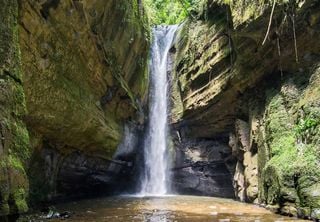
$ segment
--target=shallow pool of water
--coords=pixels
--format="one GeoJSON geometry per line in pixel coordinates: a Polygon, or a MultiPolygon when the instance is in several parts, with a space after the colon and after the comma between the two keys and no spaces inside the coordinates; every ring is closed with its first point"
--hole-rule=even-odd
{"type": "MultiPolygon", "coordinates": [[[[100,222],[104,221],[111,222],[139,222],[143,221],[152,222],[192,222],[197,221],[206,222],[219,221],[223,222],[232,221],[240,221],[247,222],[252,221],[256,222],[293,221],[304,221],[293,218],[285,217],[274,214],[263,208],[254,205],[246,204],[227,199],[207,197],[187,196],[148,197],[142,198],[130,196],[121,196],[119,197],[112,197],[101,199],[95,199],[72,202],[55,206],[58,211],[70,211],[72,216],[64,221],[75,222],[100,222]]],[[[51,219],[52,222],[61,221],[61,219],[51,219]]]]}

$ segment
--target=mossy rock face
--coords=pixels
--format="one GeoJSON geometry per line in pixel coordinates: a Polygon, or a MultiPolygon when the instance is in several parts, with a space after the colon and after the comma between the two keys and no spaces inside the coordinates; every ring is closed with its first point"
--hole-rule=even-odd
{"type": "MultiPolygon", "coordinates": [[[[172,114],[174,123],[184,125],[184,131],[191,137],[211,138],[215,135],[227,133],[233,128],[234,119],[238,118],[239,110],[239,101],[243,98],[242,93],[258,84],[281,66],[282,71],[295,73],[300,70],[306,70],[317,61],[319,48],[312,33],[308,31],[307,17],[318,13],[318,5],[303,4],[302,7],[297,7],[297,13],[296,26],[302,28],[296,31],[299,48],[299,59],[308,54],[311,59],[302,60],[298,65],[294,62],[295,50],[289,43],[292,39],[292,33],[284,29],[280,37],[281,49],[287,49],[281,55],[281,64],[279,64],[279,56],[276,36],[277,30],[274,22],[266,43],[262,45],[268,24],[273,1],[225,1],[211,0],[203,1],[202,9],[198,15],[182,24],[176,40],[176,57],[174,70],[173,93],[174,91],[172,114]],[[252,8],[245,7],[248,3],[252,8]]],[[[273,21],[283,21],[287,4],[283,1],[279,1],[273,16],[273,21]]]]}
{"type": "MultiPolygon", "coordinates": [[[[172,102],[171,110],[173,123],[177,123],[185,119],[191,120],[195,127],[190,128],[189,135],[206,137],[212,135],[212,131],[226,130],[224,122],[211,125],[216,129],[207,128],[207,132],[201,127],[212,120],[206,116],[202,118],[196,113],[201,112],[206,114],[207,108],[211,103],[213,98],[223,91],[228,85],[228,73],[231,67],[231,62],[235,56],[231,46],[231,40],[227,34],[230,27],[228,21],[227,16],[228,8],[215,3],[209,3],[206,6],[210,12],[208,15],[204,12],[200,13],[197,20],[188,20],[180,26],[175,43],[175,62],[173,71],[172,102]]],[[[220,113],[217,113],[217,119],[224,115],[224,110],[220,113]]],[[[230,98],[224,98],[229,101],[230,98]]]]}
{"type": "MultiPolygon", "coordinates": [[[[142,113],[145,105],[148,85],[147,60],[149,45],[149,28],[143,10],[136,1],[70,1],[19,1],[15,0],[11,1],[0,0],[0,118],[0,215],[20,213],[26,212],[28,208],[26,201],[29,193],[28,175],[31,179],[32,191],[36,189],[39,181],[51,176],[41,171],[41,166],[29,162],[30,158],[40,152],[44,140],[54,144],[63,156],[75,150],[104,158],[111,158],[123,135],[123,123],[131,119],[143,124],[142,113]],[[38,167],[38,173],[32,174],[32,167],[38,167]],[[31,144],[25,121],[31,134],[31,144]]],[[[46,190],[40,192],[38,201],[46,199],[55,186],[54,181],[46,190]]],[[[57,171],[59,166],[53,166],[57,171]]]]}
{"type": "Polygon", "coordinates": [[[268,91],[266,109],[264,120],[265,128],[265,138],[270,154],[270,159],[263,168],[262,182],[264,189],[260,190],[261,200],[268,204],[278,204],[281,212],[288,215],[299,215],[305,217],[317,218],[317,210],[319,207],[319,185],[320,177],[318,140],[317,139],[319,126],[317,120],[318,116],[314,104],[318,102],[317,95],[313,96],[313,93],[319,85],[314,84],[319,76],[318,68],[310,70],[311,76],[308,72],[304,77],[306,79],[310,78],[309,84],[305,84],[301,79],[301,74],[294,74],[282,83],[279,90],[268,91]],[[278,178],[277,180],[267,179],[269,178],[278,178]],[[299,105],[303,103],[303,108],[299,105]],[[306,103],[306,95],[308,96],[306,103]]]}
{"type": "Polygon", "coordinates": [[[112,157],[113,153],[122,137],[124,120],[136,118],[136,114],[144,103],[144,99],[147,91],[148,79],[146,72],[149,32],[145,18],[135,0],[131,3],[124,1],[87,1],[75,2],[68,0],[59,2],[53,7],[31,1],[22,1],[20,8],[20,42],[22,54],[23,80],[28,112],[26,119],[29,128],[48,139],[87,152],[96,152],[108,158],[112,157]]]}
{"type": "Polygon", "coordinates": [[[21,78],[22,72],[20,64],[20,51],[18,39],[18,4],[17,0],[9,1],[0,0],[0,18],[1,22],[0,27],[0,216],[11,214],[23,213],[27,211],[28,207],[26,201],[28,197],[29,185],[25,169],[29,159],[30,155],[29,135],[25,125],[22,120],[26,112],[25,107],[25,99],[21,78]]]}
{"type": "Polygon", "coordinates": [[[27,109],[26,122],[31,135],[32,146],[36,153],[32,153],[32,162],[28,171],[31,181],[32,202],[49,199],[55,191],[55,172],[59,172],[58,165],[52,166],[55,170],[42,169],[40,165],[45,163],[40,157],[40,153],[48,142],[61,155],[67,155],[76,150],[89,156],[95,156],[107,159],[111,159],[123,136],[123,126],[126,121],[136,121],[143,125],[143,114],[146,103],[148,87],[147,59],[149,52],[149,27],[142,7],[139,6],[137,1],[116,0],[106,1],[95,0],[75,1],[70,0],[62,1],[54,1],[53,5],[45,1],[38,2],[27,0],[20,3],[19,38],[21,48],[23,75],[23,86],[26,96],[26,105],[27,109]],[[41,176],[46,175],[50,183],[43,185],[41,176]],[[36,190],[37,185],[40,189],[36,190]]]}
{"type": "Polygon", "coordinates": [[[314,178],[310,178],[305,176],[306,177],[302,177],[299,181],[299,185],[298,189],[299,191],[299,195],[301,198],[303,202],[301,204],[305,206],[312,208],[310,209],[316,208],[320,208],[320,182],[316,182],[315,183],[314,178]]]}
{"type": "MultiPolygon", "coordinates": [[[[235,132],[235,119],[243,119],[251,125],[248,146],[258,151],[258,165],[259,201],[273,207],[275,211],[290,215],[317,215],[317,196],[309,195],[314,191],[303,189],[305,194],[301,195],[300,187],[301,179],[305,177],[310,188],[317,187],[320,172],[319,165],[319,134],[320,126],[319,121],[320,93],[319,70],[320,48],[316,41],[314,29],[320,27],[319,18],[319,2],[314,0],[302,1],[277,1],[269,34],[263,44],[272,8],[273,1],[247,0],[210,0],[201,2],[199,13],[194,13],[195,17],[182,24],[176,40],[176,60],[174,72],[172,123],[184,138],[208,138],[221,137],[235,132]],[[299,63],[295,61],[296,53],[292,43],[292,23],[286,23],[284,18],[290,16],[288,9],[295,9],[297,56],[299,63]],[[291,28],[280,30],[278,25],[282,23],[291,28]],[[313,206],[307,205],[308,201],[313,206]]],[[[241,155],[237,160],[243,163],[241,155]]]]}
{"type": "Polygon", "coordinates": [[[270,205],[274,205],[278,203],[280,190],[281,188],[281,179],[277,170],[277,169],[271,166],[267,166],[262,177],[264,178],[263,182],[264,186],[264,191],[266,203],[270,205]]]}

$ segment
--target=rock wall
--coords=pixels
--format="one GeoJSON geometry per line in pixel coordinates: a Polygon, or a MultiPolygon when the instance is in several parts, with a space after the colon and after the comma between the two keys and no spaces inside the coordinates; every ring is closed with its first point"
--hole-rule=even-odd
{"type": "Polygon", "coordinates": [[[18,40],[18,5],[17,1],[0,1],[1,6],[0,13],[0,67],[0,215],[10,214],[18,212],[21,213],[28,211],[28,207],[26,203],[26,199],[28,195],[28,181],[25,168],[30,156],[29,145],[29,139],[28,132],[24,123],[23,118],[26,112],[25,99],[23,91],[21,78],[22,74],[20,55],[20,49],[18,40]]]}
{"type": "Polygon", "coordinates": [[[263,115],[259,121],[261,124],[258,131],[260,134],[257,138],[257,143],[262,144],[258,147],[261,151],[260,158],[260,186],[259,195],[261,202],[265,203],[269,206],[286,215],[290,215],[315,218],[319,219],[319,184],[320,180],[319,155],[319,87],[318,83],[319,79],[319,63],[316,64],[303,72],[289,73],[275,87],[265,91],[266,95],[265,109],[263,115]]]}
{"type": "Polygon", "coordinates": [[[232,172],[235,163],[233,158],[232,158],[230,149],[224,144],[218,141],[210,140],[185,140],[178,142],[178,139],[175,139],[175,147],[176,151],[175,154],[174,165],[171,170],[172,174],[172,187],[174,192],[186,194],[197,195],[213,196],[217,197],[234,198],[234,195],[232,183],[232,172]]]}
{"type": "MultiPolygon", "coordinates": [[[[204,0],[196,17],[185,22],[180,29],[175,44],[175,61],[172,83],[172,112],[171,119],[172,127],[180,135],[175,141],[175,149],[179,154],[181,142],[190,140],[203,141],[218,141],[225,145],[223,153],[231,153],[230,160],[236,163],[229,169],[233,183],[235,195],[239,200],[263,204],[271,209],[284,214],[310,218],[319,218],[319,124],[319,93],[317,84],[320,49],[318,43],[320,22],[319,11],[320,5],[318,1],[277,2],[272,18],[272,23],[266,40],[263,44],[268,27],[272,4],[266,4],[255,1],[255,6],[245,7],[247,1],[228,1],[204,0]]],[[[220,149],[212,144],[210,153],[220,149]]],[[[193,149],[193,152],[201,152],[201,147],[193,149]]],[[[208,154],[202,154],[202,159],[208,159],[208,154]]],[[[227,165],[227,161],[221,157],[220,161],[227,165]]],[[[216,183],[211,183],[207,186],[217,187],[216,183]]],[[[193,177],[202,178],[194,173],[193,177]]]]}
{"type": "Polygon", "coordinates": [[[146,61],[148,50],[148,28],[141,26],[145,23],[143,15],[139,13],[137,2],[132,3],[113,1],[107,3],[100,1],[45,1],[41,4],[30,1],[22,1],[20,5],[20,41],[22,56],[23,77],[28,109],[27,123],[38,139],[45,138],[90,152],[99,153],[104,156],[111,158],[121,138],[123,129],[122,122],[130,118],[134,119],[136,113],[140,111],[144,101],[147,86],[146,61]]]}
{"type": "Polygon", "coordinates": [[[148,83],[147,60],[149,45],[149,26],[140,1],[114,0],[109,1],[91,0],[78,1],[74,0],[53,0],[37,1],[31,0],[15,1],[1,1],[1,16],[0,51],[0,87],[1,92],[0,127],[2,142],[0,146],[1,160],[0,185],[0,215],[19,213],[27,210],[26,198],[29,192],[29,203],[34,204],[62,196],[74,196],[87,194],[89,184],[97,188],[114,184],[117,179],[116,174],[127,170],[127,164],[133,161],[133,154],[118,156],[113,160],[115,152],[124,136],[124,125],[130,123],[138,132],[144,122],[144,111],[146,103],[148,83]],[[81,181],[72,194],[69,189],[77,182],[81,181]],[[113,173],[114,177],[109,176],[113,173]]]}
{"type": "MultiPolygon", "coordinates": [[[[171,52],[173,69],[171,83],[172,165],[173,190],[183,193],[237,198],[242,201],[258,203],[283,214],[309,218],[320,219],[320,139],[320,88],[320,47],[318,43],[320,26],[320,1],[314,0],[277,2],[265,44],[263,44],[268,27],[273,1],[248,0],[244,1],[205,0],[200,6],[198,12],[182,24],[171,52]]],[[[92,191],[114,192],[120,189],[131,187],[135,181],[139,149],[141,142],[148,85],[147,62],[149,43],[149,28],[140,1],[114,0],[107,1],[93,0],[78,0],[10,1],[0,0],[0,80],[0,216],[28,211],[27,199],[33,204],[61,197],[85,195],[92,191]]]]}
{"type": "Polygon", "coordinates": [[[30,156],[29,145],[29,138],[27,129],[23,121],[24,116],[26,112],[25,99],[22,86],[22,75],[21,60],[18,33],[18,2],[14,0],[10,1],[0,0],[0,17],[0,79],[0,216],[17,212],[22,213],[27,211],[28,207],[26,201],[29,186],[25,168],[30,156]]]}

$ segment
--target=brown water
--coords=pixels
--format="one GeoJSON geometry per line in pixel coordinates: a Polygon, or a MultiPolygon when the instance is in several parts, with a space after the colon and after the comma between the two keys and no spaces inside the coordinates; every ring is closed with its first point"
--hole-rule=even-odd
{"type": "MultiPolygon", "coordinates": [[[[155,197],[142,198],[124,196],[120,197],[116,197],[101,199],[88,200],[63,204],[56,206],[57,211],[69,211],[73,213],[70,218],[63,221],[76,222],[134,222],[196,222],[194,221],[206,222],[219,221],[217,222],[237,221],[250,222],[248,221],[259,222],[292,221],[304,221],[274,214],[263,208],[253,205],[246,204],[226,199],[207,197],[185,196],[177,196],[155,197]]],[[[61,219],[53,219],[49,221],[55,222],[61,221],[61,219]]]]}

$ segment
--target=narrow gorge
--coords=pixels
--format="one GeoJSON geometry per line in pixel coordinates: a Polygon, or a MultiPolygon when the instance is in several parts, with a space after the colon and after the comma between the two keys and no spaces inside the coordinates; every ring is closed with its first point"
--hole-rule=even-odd
{"type": "Polygon", "coordinates": [[[139,221],[287,221],[320,220],[320,0],[70,0],[0,0],[0,221],[139,221]]]}

